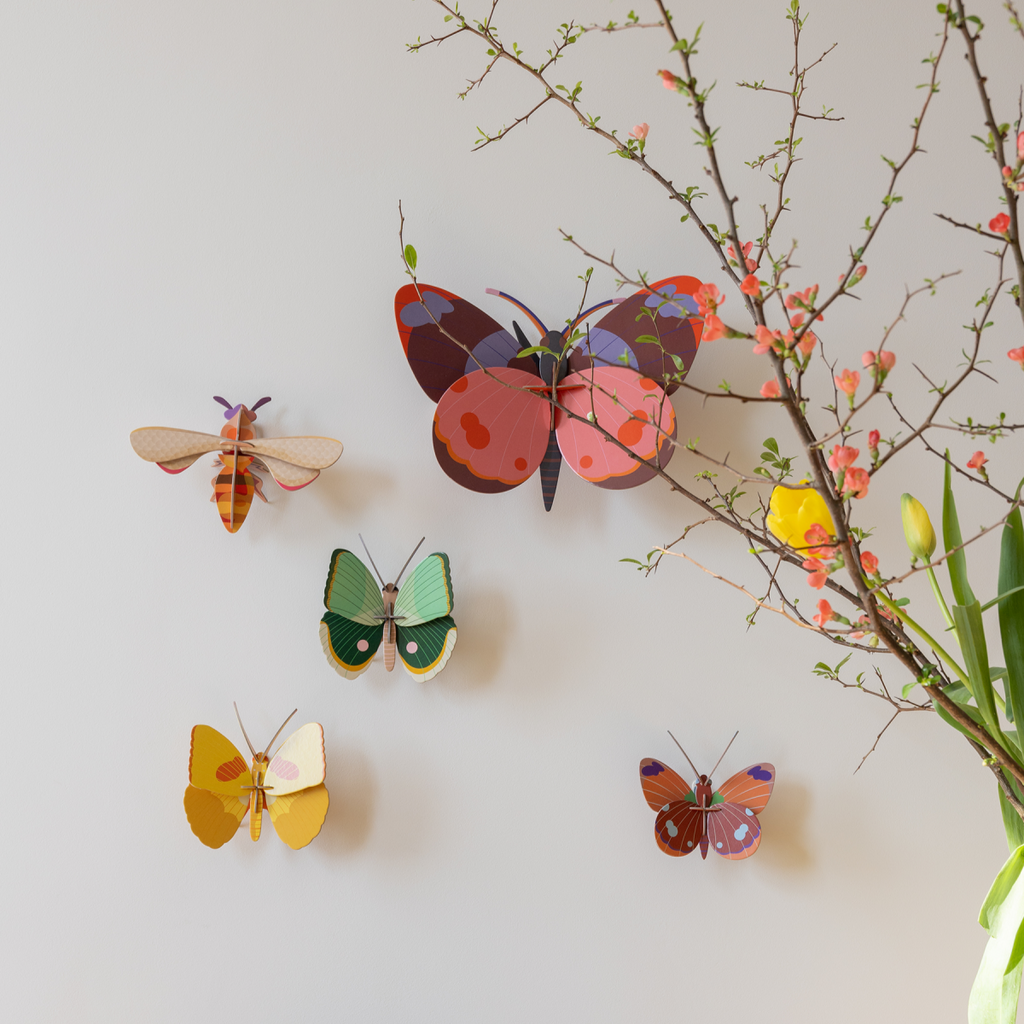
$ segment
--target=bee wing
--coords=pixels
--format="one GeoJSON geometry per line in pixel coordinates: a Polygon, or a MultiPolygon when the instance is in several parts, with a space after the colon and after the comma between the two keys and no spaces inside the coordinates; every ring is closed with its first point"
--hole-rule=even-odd
{"type": "Polygon", "coordinates": [[[269,471],[279,485],[286,490],[296,490],[306,486],[319,476],[320,470],[303,467],[286,461],[261,454],[258,458],[263,468],[269,471]]]}
{"type": "MultiPolygon", "coordinates": [[[[339,441],[329,438],[314,436],[300,436],[302,437],[262,438],[253,441],[247,450],[265,459],[266,457],[306,469],[322,470],[334,464],[343,452],[343,445],[339,441]]],[[[281,483],[276,470],[268,465],[277,480],[281,483]]],[[[305,479],[307,484],[316,476],[305,479]]]]}
{"type": "Polygon", "coordinates": [[[217,435],[163,427],[147,427],[133,430],[129,438],[133,448],[138,455],[148,461],[157,463],[172,472],[179,472],[207,453],[217,451],[232,443],[227,439],[217,435]]]}

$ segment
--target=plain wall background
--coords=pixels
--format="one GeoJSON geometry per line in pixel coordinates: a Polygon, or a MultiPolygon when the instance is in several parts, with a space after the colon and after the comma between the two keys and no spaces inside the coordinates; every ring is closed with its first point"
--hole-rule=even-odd
{"type": "MultiPolygon", "coordinates": [[[[655,185],[550,105],[501,143],[471,155],[475,127],[507,124],[540,98],[526,78],[502,68],[463,104],[455,93],[483,68],[482,47],[465,37],[412,57],[403,43],[445,29],[429,2],[4,2],[0,9],[0,333],[4,352],[3,738],[2,1005],[10,1021],[346,1020],[392,1022],[852,1021],[960,1021],[985,939],[975,914],[1006,853],[993,779],[964,741],[928,714],[901,716],[857,775],[853,772],[890,714],[883,703],[813,676],[811,666],[843,652],[765,615],[748,631],[746,598],[676,559],[648,579],[618,561],[675,538],[699,513],[657,482],[627,492],[600,491],[563,470],[553,513],[544,513],[537,479],[503,496],[475,495],[449,482],[431,455],[431,405],[404,362],[393,320],[399,198],[424,280],[456,291],[508,324],[513,311],[483,289],[503,287],[555,323],[576,308],[585,261],[558,237],[558,226],[629,267],[725,282],[699,240],[655,185]],[[231,700],[261,743],[291,709],[325,726],[331,810],[319,839],[295,854],[272,834],[209,851],[190,833],[182,807],[190,727],[205,721],[240,743],[231,700]],[[361,534],[392,576],[420,536],[451,555],[460,640],[447,669],[426,686],[377,665],[353,682],[328,667],[316,636],[329,554],[361,534]],[[344,456],[308,490],[288,495],[272,483],[237,537],[227,536],[210,504],[207,461],[170,478],[132,454],[129,430],[155,424],[218,432],[217,393],[237,402],[273,395],[258,421],[267,435],[324,434],[344,440],[344,456]],[[736,728],[741,731],[717,778],[764,758],[779,769],[759,854],[746,863],[663,857],[637,780],[638,759],[654,755],[682,768],[667,727],[706,771],[736,728]]],[[[832,355],[853,368],[897,312],[905,284],[963,268],[934,298],[920,298],[894,336],[894,388],[913,414],[930,401],[914,361],[941,380],[954,374],[976,299],[995,277],[980,240],[939,223],[935,211],[984,222],[999,211],[994,170],[970,135],[983,133],[979,105],[954,38],[918,155],[897,189],[905,198],[871,253],[861,301],[839,305],[819,332],[832,355]]],[[[804,54],[840,44],[811,78],[808,110],[834,106],[843,123],[807,122],[785,231],[800,241],[793,287],[834,281],[889,181],[878,155],[903,156],[940,26],[933,2],[812,5],[804,54]]],[[[784,134],[785,99],[735,89],[739,77],[785,86],[791,54],[781,3],[723,0],[677,9],[682,34],[706,20],[697,71],[717,84],[710,107],[745,237],[755,236],[770,183],[743,166],[784,134]]],[[[622,132],[649,121],[648,154],[679,183],[705,183],[684,100],[661,89],[655,70],[674,65],[660,31],[583,38],[554,77],[584,84],[585,108],[622,132]]],[[[793,451],[781,413],[679,395],[680,435],[750,466],[769,433],[793,451]]],[[[887,571],[906,569],[897,496],[909,488],[939,516],[940,469],[916,452],[877,480],[857,510],[887,571]]],[[[560,21],[623,19],[627,4],[509,0],[498,9],[504,37],[537,58],[560,21]]],[[[1000,391],[982,381],[950,413],[1019,418],[1022,376],[1003,353],[1021,343],[1019,318],[1002,298],[988,349],[1000,391]]],[[[981,55],[1004,121],[1014,117],[1022,48],[991,1],[981,55]]],[[[744,342],[705,346],[690,379],[756,390],[768,372],[744,342]]],[[[704,527],[685,546],[695,558],[757,591],[764,581],[734,536],[704,527]]],[[[975,590],[994,596],[996,537],[971,551],[975,590]]],[[[973,487],[959,483],[964,530],[1002,514],[973,487]]],[[[1020,445],[988,450],[995,480],[1011,490],[1021,473],[1020,445]]],[[[877,663],[895,688],[907,681],[882,658],[851,663],[848,677],[877,663]]],[[[932,625],[938,621],[921,577],[907,591],[932,625]]],[[[704,466],[685,452],[672,466],[686,480],[704,466]]],[[[787,585],[810,606],[818,597],[795,573],[787,585]]],[[[977,444],[945,434],[961,465],[977,444]]],[[[612,275],[596,271],[593,296],[612,294],[612,275]]]]}

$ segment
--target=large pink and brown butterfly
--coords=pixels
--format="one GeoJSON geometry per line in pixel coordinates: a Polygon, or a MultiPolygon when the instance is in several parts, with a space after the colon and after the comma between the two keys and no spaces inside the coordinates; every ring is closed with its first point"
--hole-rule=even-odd
{"type": "MultiPolygon", "coordinates": [[[[676,772],[660,761],[646,757],[640,763],[640,781],[648,805],[658,813],[655,824],[655,837],[661,850],[671,856],[683,857],[699,848],[702,858],[706,858],[709,846],[722,856],[732,860],[746,859],[757,850],[762,835],[757,815],[765,808],[771,794],[776,774],[773,765],[766,763],[753,764],[730,777],[718,790],[714,790],[711,776],[699,773],[681,746],[669,732],[697,777],[692,790],[676,772]]],[[[716,772],[724,753],[711,773],[716,772]]]]}
{"type": "Polygon", "coordinates": [[[584,311],[560,331],[549,330],[529,308],[504,292],[487,290],[513,303],[541,333],[539,346],[530,346],[518,323],[513,322],[514,336],[483,311],[449,291],[426,284],[407,284],[396,293],[395,316],[404,351],[420,387],[438,404],[433,427],[434,451],[441,468],[456,482],[476,492],[497,493],[519,486],[540,467],[544,508],[551,509],[562,459],[580,477],[603,488],[620,489],[644,483],[669,461],[674,447],[666,441],[676,433],[675,413],[668,399],[692,364],[704,325],[694,295],[702,282],[690,276],[664,278],[622,300],[607,300],[584,311]],[[577,331],[597,309],[615,307],[594,325],[577,331]],[[551,396],[581,419],[570,416],[550,403],[551,396]],[[609,441],[592,423],[609,432],[626,450],[609,441]],[[639,463],[630,453],[654,465],[639,463]]]}

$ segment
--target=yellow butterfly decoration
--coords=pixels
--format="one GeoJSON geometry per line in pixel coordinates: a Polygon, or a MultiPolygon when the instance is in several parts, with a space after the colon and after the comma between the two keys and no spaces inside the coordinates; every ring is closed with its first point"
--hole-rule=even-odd
{"type": "Polygon", "coordinates": [[[236,706],[235,712],[252,757],[251,769],[233,743],[212,727],[197,724],[192,731],[189,765],[189,784],[184,795],[184,808],[193,833],[207,846],[217,849],[232,838],[248,811],[250,839],[259,840],[263,813],[265,809],[280,838],[293,849],[301,849],[319,834],[328,810],[329,799],[326,787],[323,729],[319,723],[308,723],[290,735],[274,755],[269,754],[274,742],[297,711],[292,712],[263,751],[256,752],[246,733],[236,706]]]}

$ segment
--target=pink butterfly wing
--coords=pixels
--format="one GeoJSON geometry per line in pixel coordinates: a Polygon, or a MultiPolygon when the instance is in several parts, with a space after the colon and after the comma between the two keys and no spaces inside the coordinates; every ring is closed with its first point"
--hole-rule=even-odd
{"type": "Polygon", "coordinates": [[[711,848],[727,859],[744,859],[750,856],[757,850],[761,836],[761,828],[755,812],[749,808],[737,803],[728,802],[715,805],[714,809],[708,812],[707,830],[711,848]]]}
{"type": "Polygon", "coordinates": [[[752,810],[755,814],[759,814],[764,808],[771,794],[776,774],[773,764],[761,763],[744,769],[729,778],[718,790],[724,801],[739,804],[752,810]]]}
{"type": "Polygon", "coordinates": [[[598,367],[569,375],[559,384],[559,399],[565,407],[584,419],[576,420],[559,411],[556,421],[556,434],[563,457],[573,471],[589,482],[614,489],[635,486],[651,478],[654,470],[637,462],[618,446],[609,442],[585,420],[591,414],[594,421],[641,458],[666,464],[674,448],[667,444],[665,435],[674,436],[676,428],[674,409],[659,385],[629,369],[616,367],[598,367]]]}
{"type": "Polygon", "coordinates": [[[527,480],[541,464],[550,436],[550,403],[539,393],[542,383],[538,376],[515,368],[496,367],[488,370],[476,370],[458,379],[440,398],[434,420],[435,452],[443,469],[456,482],[472,490],[487,492],[509,489],[527,480]]]}

